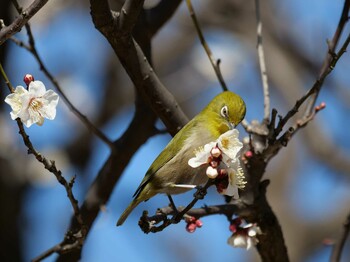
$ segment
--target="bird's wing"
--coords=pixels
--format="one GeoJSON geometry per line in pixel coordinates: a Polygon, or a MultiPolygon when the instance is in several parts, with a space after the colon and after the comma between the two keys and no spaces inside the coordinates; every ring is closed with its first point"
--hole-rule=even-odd
{"type": "Polygon", "coordinates": [[[149,182],[157,171],[173,158],[176,154],[183,147],[184,143],[190,134],[192,125],[193,127],[193,121],[191,121],[183,127],[173,138],[169,143],[159,155],[152,164],[146,173],[146,174],[141,183],[134,194],[133,197],[137,197],[141,192],[143,189],[149,182]]]}

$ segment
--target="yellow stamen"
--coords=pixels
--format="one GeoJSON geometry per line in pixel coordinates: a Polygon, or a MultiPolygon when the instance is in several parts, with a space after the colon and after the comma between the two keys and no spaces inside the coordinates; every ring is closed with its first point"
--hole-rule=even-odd
{"type": "Polygon", "coordinates": [[[223,148],[228,149],[229,147],[230,142],[228,138],[223,138],[221,141],[221,145],[222,143],[223,148]]]}
{"type": "Polygon", "coordinates": [[[34,99],[32,99],[29,104],[30,108],[35,111],[37,112],[43,107],[43,103],[41,101],[34,99]]]}

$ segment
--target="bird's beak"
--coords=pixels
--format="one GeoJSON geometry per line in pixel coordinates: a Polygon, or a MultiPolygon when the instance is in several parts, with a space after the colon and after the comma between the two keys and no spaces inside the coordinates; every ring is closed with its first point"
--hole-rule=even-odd
{"type": "Polygon", "coordinates": [[[237,126],[235,124],[230,122],[229,125],[229,127],[231,130],[235,128],[237,126]]]}

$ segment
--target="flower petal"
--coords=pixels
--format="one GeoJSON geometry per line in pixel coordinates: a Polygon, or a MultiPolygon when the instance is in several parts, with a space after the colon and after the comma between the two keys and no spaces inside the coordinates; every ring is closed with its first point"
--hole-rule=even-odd
{"type": "Polygon", "coordinates": [[[193,168],[196,168],[204,164],[203,162],[199,161],[198,160],[195,156],[194,158],[189,159],[188,164],[190,166],[193,168]]]}
{"type": "Polygon", "coordinates": [[[237,129],[233,129],[226,132],[219,137],[218,142],[218,147],[222,150],[224,154],[226,154],[229,158],[234,159],[236,158],[238,153],[241,149],[243,146],[242,142],[240,142],[238,138],[239,134],[239,132],[237,129]]]}
{"type": "Polygon", "coordinates": [[[57,93],[56,94],[53,90],[49,90],[43,95],[43,99],[46,99],[47,100],[49,105],[52,106],[57,106],[59,99],[59,97],[57,93]]]}
{"type": "Polygon", "coordinates": [[[246,236],[240,234],[234,233],[228,240],[228,244],[234,247],[248,248],[247,247],[248,245],[247,240],[248,240],[246,236]]]}
{"type": "Polygon", "coordinates": [[[40,81],[34,81],[30,82],[28,90],[29,90],[29,94],[30,93],[35,97],[40,97],[44,95],[46,91],[45,85],[40,81]]]}
{"type": "Polygon", "coordinates": [[[210,156],[210,152],[213,146],[215,146],[216,143],[215,142],[211,142],[211,143],[205,145],[204,148],[200,148],[195,151],[195,157],[190,159],[189,158],[188,165],[189,165],[194,168],[196,168],[204,164],[207,164],[209,156],[210,156]]]}
{"type": "Polygon", "coordinates": [[[14,93],[9,94],[5,99],[4,101],[11,106],[12,112],[10,112],[11,117],[14,121],[18,116],[18,115],[23,105],[22,106],[21,96],[28,93],[28,91],[21,86],[17,86],[14,92],[14,93]]]}

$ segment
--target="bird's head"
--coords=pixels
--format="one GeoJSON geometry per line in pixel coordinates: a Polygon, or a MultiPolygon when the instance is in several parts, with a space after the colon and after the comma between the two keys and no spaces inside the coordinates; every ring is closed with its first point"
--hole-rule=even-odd
{"type": "Polygon", "coordinates": [[[230,129],[235,128],[243,119],[245,117],[246,109],[245,103],[242,98],[238,95],[234,93],[229,91],[225,91],[216,96],[207,106],[202,112],[202,116],[205,118],[210,130],[216,133],[215,135],[219,135],[225,132],[230,129]]]}

